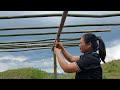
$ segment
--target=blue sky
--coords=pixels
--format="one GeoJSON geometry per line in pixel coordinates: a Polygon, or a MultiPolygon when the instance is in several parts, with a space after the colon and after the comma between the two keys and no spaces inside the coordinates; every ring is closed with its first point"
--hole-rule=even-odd
{"type": "MultiPolygon", "coordinates": [[[[34,51],[25,52],[21,52],[13,53],[15,52],[9,53],[0,53],[0,71],[4,71],[10,69],[20,68],[25,67],[31,67],[38,68],[44,70],[48,72],[53,72],[53,58],[51,50],[36,50],[34,51]]],[[[71,30],[69,31],[75,30],[73,31],[83,30],[87,30],[106,29],[112,29],[112,32],[98,33],[94,33],[97,35],[103,36],[102,37],[105,42],[107,49],[107,54],[106,61],[109,61],[115,59],[119,59],[120,57],[120,50],[119,52],[120,44],[120,30],[119,32],[120,26],[105,26],[103,27],[89,27],[65,28],[62,30],[66,31],[71,30]]],[[[61,18],[62,17],[46,17],[44,18],[36,18],[16,19],[0,20],[0,28],[20,27],[25,27],[40,26],[38,27],[47,26],[59,26],[61,18]]],[[[65,24],[65,25],[84,24],[95,23],[93,24],[100,23],[120,23],[120,17],[116,17],[100,18],[99,19],[95,18],[83,18],[71,17],[67,17],[65,24]]],[[[34,40],[38,40],[48,38],[54,38],[57,36],[55,35],[51,35],[53,36],[47,35],[45,36],[33,36],[15,37],[0,37],[0,42],[15,41],[34,40]]],[[[0,11],[0,16],[22,15],[35,14],[39,14],[58,13],[62,13],[62,11],[0,11]]],[[[10,31],[0,31],[0,34],[4,34],[23,33],[30,33],[35,32],[33,33],[42,32],[49,32],[56,31],[57,33],[57,29],[50,29],[48,30],[32,30],[14,31],[16,30],[10,31]]],[[[120,11],[69,11],[69,13],[80,14],[103,14],[120,13],[120,11]]],[[[73,55],[80,55],[79,47],[76,47],[72,48],[67,48],[68,51],[73,55]]],[[[73,37],[79,37],[83,34],[74,34],[70,35],[66,35],[68,36],[62,35],[60,36],[62,37],[70,38],[73,37]]],[[[63,72],[58,63],[58,71],[59,73],[63,72]]]]}

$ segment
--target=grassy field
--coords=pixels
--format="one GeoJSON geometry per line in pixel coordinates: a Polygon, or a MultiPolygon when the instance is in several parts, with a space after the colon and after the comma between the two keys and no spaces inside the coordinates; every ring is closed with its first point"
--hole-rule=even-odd
{"type": "MultiPolygon", "coordinates": [[[[54,78],[53,74],[50,74],[46,72],[36,69],[32,68],[23,68],[19,69],[9,70],[4,72],[0,72],[0,79],[54,79],[54,78]]],[[[120,79],[120,60],[114,60],[116,61],[112,61],[108,63],[102,65],[103,69],[103,79],[120,79]]],[[[70,73],[72,74],[66,74],[62,76],[59,76],[58,79],[74,79],[75,75],[76,74],[70,73]]]]}
{"type": "Polygon", "coordinates": [[[54,78],[53,75],[43,71],[37,69],[31,68],[22,68],[18,69],[10,70],[3,72],[1,72],[0,75],[0,79],[50,79],[54,78]]]}
{"type": "Polygon", "coordinates": [[[115,60],[117,61],[112,61],[103,65],[102,64],[103,70],[103,78],[106,79],[120,79],[120,60],[115,60]]]}

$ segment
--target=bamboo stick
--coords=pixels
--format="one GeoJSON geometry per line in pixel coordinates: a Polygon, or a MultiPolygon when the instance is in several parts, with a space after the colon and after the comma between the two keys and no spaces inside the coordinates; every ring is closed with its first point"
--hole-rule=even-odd
{"type": "MultiPolygon", "coordinates": [[[[13,30],[23,30],[32,29],[36,30],[47,29],[55,29],[60,27],[58,26],[49,26],[45,27],[24,27],[10,28],[0,28],[0,31],[4,31],[13,30]]],[[[75,27],[87,27],[90,26],[88,27],[93,26],[91,27],[96,26],[120,26],[120,23],[115,23],[111,24],[113,23],[109,23],[107,24],[86,24],[72,25],[65,25],[64,28],[75,27]]]]}
{"type": "MultiPolygon", "coordinates": [[[[14,19],[27,18],[31,18],[44,17],[49,17],[62,16],[62,14],[39,14],[35,15],[26,15],[12,16],[0,16],[0,19],[14,19]]],[[[83,17],[96,18],[100,18],[111,17],[120,16],[120,13],[115,13],[113,14],[109,14],[97,15],[83,14],[69,14],[66,16],[71,17],[83,17]]]]}
{"type": "MultiPolygon", "coordinates": [[[[41,33],[33,33],[19,34],[0,34],[0,37],[8,37],[21,36],[25,36],[38,35],[45,35],[56,34],[56,32],[45,32],[41,33]]],[[[62,34],[69,34],[82,33],[95,32],[110,32],[112,30],[108,29],[105,30],[106,29],[104,29],[102,30],[83,30],[71,32],[62,32],[62,34]]]]}
{"type": "Polygon", "coordinates": [[[56,39],[59,43],[60,39],[60,36],[62,32],[62,30],[64,26],[65,21],[68,13],[68,11],[64,11],[63,14],[59,28],[59,29],[57,33],[56,39]]]}
{"type": "MultiPolygon", "coordinates": [[[[18,49],[22,50],[20,49],[25,49],[38,48],[42,48],[40,49],[44,48],[42,49],[50,47],[49,48],[53,47],[51,46],[45,46],[43,47],[30,47],[32,48],[28,47],[30,48],[25,47],[21,48],[17,47],[19,48],[13,47],[0,47],[1,50],[13,50],[15,49],[20,50],[18,49]]],[[[72,45],[67,45],[64,47],[76,46],[80,45],[79,44],[75,44],[77,45],[73,44],[75,45],[70,44],[72,45]]]]}
{"type": "MultiPolygon", "coordinates": [[[[54,40],[54,38],[50,39],[48,39],[36,40],[24,41],[15,42],[17,41],[8,42],[8,43],[11,44],[14,43],[12,44],[16,43],[14,44],[19,43],[27,43],[36,42],[49,41],[54,40]]],[[[0,44],[6,44],[6,42],[0,42],[0,44]]]]}
{"type": "MultiPolygon", "coordinates": [[[[42,48],[35,48],[23,50],[8,50],[8,49],[6,50],[2,49],[4,50],[0,50],[0,52],[22,52],[35,50],[40,50],[51,49],[51,47],[44,47],[42,48]]],[[[65,48],[68,48],[75,47],[77,46],[65,46],[65,48]]]]}
{"type": "MultiPolygon", "coordinates": [[[[27,44],[41,44],[41,43],[47,43],[48,44],[48,43],[53,43],[54,42],[53,40],[54,40],[54,38],[51,39],[42,39],[42,40],[19,41],[19,42],[0,42],[0,45],[27,45],[27,44]],[[51,41],[51,42],[48,42],[48,41],[51,41]],[[46,41],[47,41],[47,42],[46,41]]],[[[76,41],[82,39],[79,37],[78,38],[61,38],[60,42],[69,42],[69,41],[76,41]]],[[[100,36],[97,36],[97,37],[100,37],[100,36]]]]}
{"type": "MultiPolygon", "coordinates": [[[[28,48],[41,47],[52,47],[53,43],[47,44],[45,43],[41,45],[36,44],[35,46],[35,44],[23,45],[0,45],[0,49],[4,49],[2,48],[6,49],[10,49],[23,48],[28,48]]],[[[65,43],[67,44],[62,44],[65,46],[78,46],[79,43],[65,43]]]]}
{"type": "MultiPolygon", "coordinates": [[[[32,48],[28,48],[24,50],[23,48],[23,50],[21,49],[15,50],[17,49],[13,50],[15,49],[8,50],[10,49],[1,49],[0,52],[20,52],[24,51],[22,52],[27,51],[35,50],[39,50],[44,49],[42,50],[47,49],[51,49],[51,47],[41,47],[37,48],[39,47],[36,47],[32,48]]],[[[64,46],[65,48],[76,47],[75,45],[71,46],[64,46]]],[[[77,46],[78,48],[78,45],[77,46]]]]}
{"type": "MultiPolygon", "coordinates": [[[[9,45],[10,44],[11,45],[12,44],[18,45],[18,44],[24,45],[24,44],[41,44],[41,43],[53,43],[54,41],[52,41],[50,42],[49,40],[51,39],[47,39],[44,41],[43,40],[34,40],[34,41],[19,41],[19,42],[0,42],[0,45],[8,44],[9,45]],[[47,42],[46,42],[47,41],[47,42]],[[49,41],[49,42],[48,42],[49,41]]],[[[80,38],[72,38],[70,39],[70,38],[67,39],[67,38],[66,39],[61,39],[61,42],[73,41],[73,40],[80,40],[80,38]]],[[[53,40],[52,38],[51,40],[53,40]]]]}
{"type": "Polygon", "coordinates": [[[57,79],[57,63],[56,56],[54,52],[53,50],[53,52],[54,64],[54,79],[57,79]]]}
{"type": "Polygon", "coordinates": [[[64,11],[62,17],[59,28],[57,34],[56,39],[52,48],[52,49],[54,56],[54,76],[56,80],[57,78],[57,67],[56,54],[54,53],[54,49],[56,41],[59,42],[60,40],[60,36],[62,32],[62,30],[64,26],[65,21],[68,13],[68,11],[64,11]]]}
{"type": "Polygon", "coordinates": [[[22,50],[7,50],[9,49],[5,50],[0,50],[0,52],[21,52],[28,51],[37,50],[46,49],[50,49],[50,47],[45,47],[41,48],[35,48],[22,50]]]}

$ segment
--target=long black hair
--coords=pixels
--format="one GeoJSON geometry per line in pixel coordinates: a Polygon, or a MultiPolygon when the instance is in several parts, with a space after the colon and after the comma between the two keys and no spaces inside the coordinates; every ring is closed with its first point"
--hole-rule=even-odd
{"type": "Polygon", "coordinates": [[[103,40],[101,38],[97,37],[96,36],[96,35],[89,33],[84,35],[83,35],[85,43],[87,44],[90,43],[92,44],[92,48],[93,50],[91,51],[96,52],[98,49],[99,55],[100,57],[103,62],[105,63],[106,51],[105,45],[103,40]],[[97,43],[97,41],[98,41],[98,42],[97,43]]]}

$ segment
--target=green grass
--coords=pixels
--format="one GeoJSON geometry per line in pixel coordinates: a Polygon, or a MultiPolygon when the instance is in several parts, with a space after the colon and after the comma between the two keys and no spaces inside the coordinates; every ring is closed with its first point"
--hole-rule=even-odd
{"type": "MultiPolygon", "coordinates": [[[[4,72],[0,72],[0,79],[54,79],[54,75],[52,74],[47,73],[47,72],[32,68],[23,68],[19,69],[9,70],[4,72]]],[[[120,60],[114,60],[116,61],[112,61],[108,63],[102,65],[103,71],[103,79],[120,79],[120,60]]],[[[66,74],[58,77],[58,79],[73,79],[75,78],[75,74],[73,73],[69,73],[71,74],[66,74]]]]}
{"type": "Polygon", "coordinates": [[[58,79],[74,79],[75,77],[75,73],[71,73],[61,76],[59,76],[58,79]]]}
{"type": "Polygon", "coordinates": [[[103,70],[103,78],[106,79],[120,79],[120,60],[114,60],[116,61],[112,61],[103,65],[102,64],[103,70]]]}
{"type": "Polygon", "coordinates": [[[0,79],[53,79],[53,75],[52,75],[48,73],[37,69],[29,68],[21,68],[21,69],[7,70],[9,71],[1,72],[0,75],[0,79]]]}

